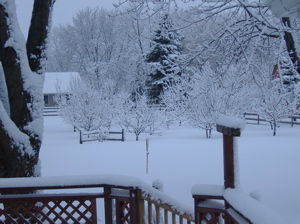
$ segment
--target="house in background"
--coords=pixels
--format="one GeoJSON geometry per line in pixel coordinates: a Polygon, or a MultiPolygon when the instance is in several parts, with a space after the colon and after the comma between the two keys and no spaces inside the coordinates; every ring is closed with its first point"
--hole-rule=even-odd
{"type": "Polygon", "coordinates": [[[54,100],[55,95],[58,93],[59,88],[60,92],[67,93],[69,84],[72,79],[80,79],[80,76],[78,72],[51,72],[49,73],[45,73],[45,78],[43,90],[44,98],[44,107],[53,107],[57,106],[56,102],[54,100]]]}

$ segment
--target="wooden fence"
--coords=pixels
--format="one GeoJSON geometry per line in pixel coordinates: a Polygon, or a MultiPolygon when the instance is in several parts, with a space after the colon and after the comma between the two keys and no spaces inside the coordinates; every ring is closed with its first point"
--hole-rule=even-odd
{"type": "MultiPolygon", "coordinates": [[[[105,140],[116,141],[120,141],[124,142],[125,140],[125,132],[123,128],[121,131],[110,131],[108,132],[103,136],[101,132],[96,130],[88,132],[87,131],[79,130],[79,143],[82,144],[84,143],[82,142],[97,141],[105,140]],[[112,137],[112,135],[117,135],[120,137],[112,137]]],[[[74,132],[76,129],[76,127],[74,127],[74,132]]]]}
{"type": "MultiPolygon", "coordinates": [[[[260,124],[260,122],[266,122],[266,120],[262,118],[261,117],[259,114],[253,113],[244,113],[243,116],[244,120],[249,121],[255,121],[256,124],[260,124]]],[[[292,128],[294,124],[299,125],[300,125],[300,122],[296,120],[299,119],[300,119],[300,115],[293,115],[295,116],[291,116],[286,119],[290,119],[288,120],[282,120],[281,123],[290,124],[292,128]]]]}
{"type": "MultiPolygon", "coordinates": [[[[240,194],[231,198],[239,198],[238,204],[234,204],[235,199],[230,201],[230,196],[235,190],[237,194],[239,190],[231,189],[225,189],[220,193],[207,194],[207,186],[204,193],[193,194],[194,202],[194,212],[188,208],[163,193],[140,181],[129,181],[122,184],[125,180],[132,178],[127,176],[101,175],[100,176],[62,177],[59,182],[55,177],[27,178],[4,178],[0,185],[0,223],[11,224],[35,224],[79,223],[94,224],[101,223],[110,224],[114,223],[119,224],[194,224],[218,224],[222,223],[226,224],[257,223],[253,219],[260,216],[263,223],[273,223],[266,220],[269,214],[265,214],[265,208],[257,201],[248,195],[241,199],[240,194]],[[9,194],[9,192],[18,190],[25,191],[37,191],[37,194],[21,194],[15,195],[9,194]],[[246,210],[239,207],[245,203],[245,207],[254,202],[255,209],[246,210]],[[4,195],[6,191],[9,195],[4,195]]],[[[278,219],[276,223],[288,223],[278,219]]],[[[273,217],[275,221],[277,217],[273,217]]]]}
{"type": "MultiPolygon", "coordinates": [[[[44,194],[8,195],[0,195],[0,223],[20,224],[39,223],[37,224],[48,223],[80,223],[93,224],[100,223],[110,224],[114,223],[119,224],[138,224],[169,223],[168,216],[172,217],[172,223],[189,224],[194,222],[193,214],[185,213],[176,209],[177,205],[163,202],[164,199],[157,198],[156,189],[146,189],[147,192],[143,191],[143,187],[107,184],[104,180],[108,180],[112,178],[107,176],[103,178],[96,177],[88,179],[74,178],[70,183],[52,184],[56,182],[55,177],[51,178],[31,178],[27,181],[26,178],[17,178],[17,184],[14,179],[11,186],[0,187],[1,192],[16,190],[26,190],[35,191],[44,190],[44,194]],[[78,188],[80,193],[48,193],[57,190],[66,190],[71,191],[78,188]],[[95,178],[99,180],[99,184],[95,182],[95,178]],[[101,204],[104,209],[100,213],[101,204]],[[85,189],[88,193],[82,193],[85,189]],[[93,193],[89,192],[92,188],[93,193]],[[159,214],[164,213],[163,217],[159,214]]],[[[159,191],[159,195],[163,194],[159,191]]]]}

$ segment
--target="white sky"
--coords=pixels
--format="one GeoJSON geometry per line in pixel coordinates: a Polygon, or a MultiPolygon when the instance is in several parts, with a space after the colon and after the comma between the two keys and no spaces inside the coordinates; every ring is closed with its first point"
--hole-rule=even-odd
{"type": "MultiPolygon", "coordinates": [[[[87,7],[92,7],[92,8],[97,6],[102,7],[109,9],[113,9],[113,3],[118,3],[120,0],[56,0],[54,7],[53,18],[53,26],[57,26],[60,24],[64,25],[64,24],[72,22],[72,18],[80,9],[84,9],[87,7]]],[[[15,0],[17,9],[17,13],[21,30],[27,39],[27,35],[29,27],[33,5],[33,0],[15,0]]],[[[182,6],[191,5],[195,5],[200,1],[196,1],[193,3],[185,4],[180,1],[176,2],[182,6]]]]}
{"type": "MultiPolygon", "coordinates": [[[[94,7],[98,6],[110,9],[113,9],[112,3],[116,3],[120,0],[56,0],[54,8],[53,17],[53,26],[56,26],[60,24],[64,24],[72,22],[72,18],[78,10],[83,9],[87,7],[94,7]]],[[[33,5],[33,0],[15,0],[17,8],[17,11],[20,27],[26,38],[29,27],[33,5]]]]}

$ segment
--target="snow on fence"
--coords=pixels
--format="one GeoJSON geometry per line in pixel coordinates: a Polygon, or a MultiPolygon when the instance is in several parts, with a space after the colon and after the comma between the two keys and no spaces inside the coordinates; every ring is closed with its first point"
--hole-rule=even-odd
{"type": "MultiPolygon", "coordinates": [[[[82,142],[97,141],[109,140],[112,141],[120,141],[124,142],[125,140],[125,132],[123,128],[121,131],[111,131],[103,133],[102,132],[98,130],[90,131],[89,132],[87,131],[79,130],[79,143],[82,144],[84,143],[82,142]],[[112,135],[119,135],[119,138],[112,137],[112,135]]],[[[74,127],[74,132],[76,129],[76,127],[74,127]]]]}
{"type": "Polygon", "coordinates": [[[0,217],[0,223],[70,223],[87,223],[91,224],[102,223],[111,224],[113,223],[120,224],[124,223],[131,224],[173,223],[189,224],[194,222],[193,214],[193,210],[178,202],[144,182],[134,177],[114,175],[100,175],[96,176],[56,177],[20,178],[3,179],[0,184],[0,217]],[[4,191],[8,193],[19,190],[26,191],[38,191],[43,190],[43,193],[33,194],[3,195],[4,191]],[[72,193],[62,193],[66,190],[74,192],[72,193]],[[78,192],[74,193],[75,188],[78,192]]]}
{"type": "MultiPolygon", "coordinates": [[[[256,124],[260,124],[261,120],[262,122],[266,122],[266,120],[260,117],[260,115],[256,113],[247,113],[247,112],[243,114],[243,116],[244,120],[253,121],[257,122],[256,123],[256,124]]],[[[279,123],[291,124],[291,126],[292,128],[294,124],[300,125],[300,122],[296,120],[299,119],[300,119],[300,115],[292,115],[294,116],[290,116],[286,119],[288,120],[283,120],[279,123]]],[[[249,124],[251,124],[250,122],[249,124]]]]}
{"type": "Polygon", "coordinates": [[[195,223],[203,223],[216,224],[220,223],[241,224],[275,224],[290,223],[279,214],[278,214],[271,210],[260,202],[249,195],[245,194],[241,189],[236,189],[230,188],[224,189],[224,186],[212,185],[207,185],[199,184],[192,187],[192,192],[195,203],[195,223]]]}

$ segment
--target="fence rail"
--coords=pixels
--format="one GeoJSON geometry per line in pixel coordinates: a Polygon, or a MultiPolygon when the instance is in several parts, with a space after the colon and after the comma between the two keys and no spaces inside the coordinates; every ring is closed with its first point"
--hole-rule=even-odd
{"type": "MultiPolygon", "coordinates": [[[[261,117],[259,114],[255,113],[244,113],[243,116],[244,120],[255,121],[256,121],[256,124],[260,124],[260,122],[266,122],[266,120],[262,118],[261,117]]],[[[284,120],[283,120],[279,123],[291,124],[291,127],[293,127],[293,125],[300,125],[300,122],[296,120],[299,119],[300,119],[300,115],[292,115],[294,116],[290,116],[286,119],[290,119],[290,121],[284,120]]]]}
{"type": "MultiPolygon", "coordinates": [[[[121,131],[110,131],[106,133],[105,134],[105,135],[99,131],[96,130],[88,132],[81,130],[79,130],[79,143],[82,144],[85,142],[94,141],[108,140],[113,141],[120,141],[124,142],[125,140],[125,132],[123,128],[121,131]],[[112,135],[119,135],[119,137],[112,137],[112,135]]],[[[76,129],[76,127],[74,127],[74,132],[76,129]]]]}
{"type": "MultiPolygon", "coordinates": [[[[190,224],[193,220],[193,214],[189,214],[184,211],[181,212],[173,207],[181,207],[179,205],[164,202],[164,196],[160,197],[163,193],[140,181],[126,176],[103,175],[101,176],[63,178],[57,179],[54,177],[30,178],[21,178],[5,179],[0,184],[0,216],[0,223],[20,224],[39,223],[82,223],[93,224],[100,223],[111,224],[115,222],[117,224],[138,224],[169,223],[167,214],[172,217],[178,217],[176,223],[185,223],[190,224]],[[12,191],[16,192],[17,190],[35,191],[44,190],[44,193],[33,194],[3,195],[12,191]],[[73,191],[77,189],[78,192],[72,193],[64,193],[59,191],[73,191]],[[163,210],[165,217],[160,215],[163,210]],[[152,210],[154,204],[155,208],[152,210]],[[101,214],[101,207],[103,209],[101,214]],[[154,222],[151,221],[155,218],[154,222]],[[156,198],[155,200],[150,198],[156,198]]],[[[177,219],[174,218],[172,224],[177,219]]]]}

